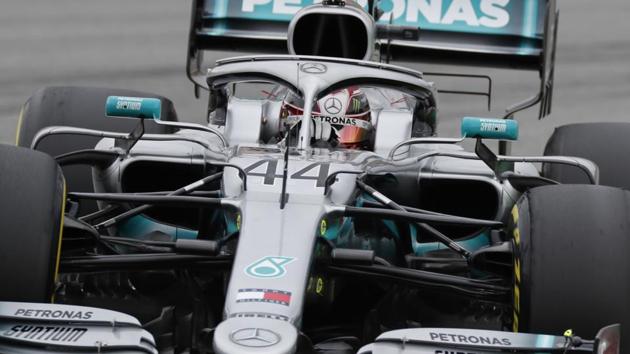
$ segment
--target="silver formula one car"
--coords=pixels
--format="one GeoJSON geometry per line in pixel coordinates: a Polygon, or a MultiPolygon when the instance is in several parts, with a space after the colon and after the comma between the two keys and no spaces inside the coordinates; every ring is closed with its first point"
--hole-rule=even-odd
{"type": "MultiPolygon", "coordinates": [[[[550,114],[557,14],[555,1],[408,1],[389,10],[378,2],[325,1],[286,15],[287,1],[195,1],[193,5],[188,70],[197,94],[208,90],[207,125],[179,122],[169,99],[127,90],[57,87],[37,91],[22,108],[18,136],[18,147],[0,146],[0,285],[0,351],[4,353],[92,352],[135,353],[374,353],[618,353],[625,340],[619,328],[629,317],[630,196],[626,190],[630,175],[610,158],[623,149],[626,125],[599,124],[561,127],[548,142],[544,156],[509,156],[509,142],[518,138],[517,112],[540,103],[540,117],[550,114]],[[465,117],[461,123],[462,137],[436,137],[439,88],[426,74],[387,63],[391,60],[425,60],[534,69],[540,73],[541,88],[535,97],[509,109],[504,119],[465,117]],[[269,54],[223,59],[202,71],[204,49],[255,49],[269,54]],[[474,152],[461,147],[465,138],[474,141],[474,152]],[[289,55],[282,55],[279,44],[288,39],[289,55]],[[487,145],[499,139],[498,153],[487,145]]],[[[486,95],[492,93],[448,90],[443,93],[486,95]]],[[[458,75],[470,79],[488,79],[478,75],[458,75]]]]}

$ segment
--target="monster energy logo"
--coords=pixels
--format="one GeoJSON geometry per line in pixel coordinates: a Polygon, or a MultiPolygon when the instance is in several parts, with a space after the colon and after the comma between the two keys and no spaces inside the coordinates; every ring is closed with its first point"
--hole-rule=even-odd
{"type": "Polygon", "coordinates": [[[351,99],[352,111],[352,112],[357,113],[359,112],[361,107],[360,100],[354,97],[351,99]]]}

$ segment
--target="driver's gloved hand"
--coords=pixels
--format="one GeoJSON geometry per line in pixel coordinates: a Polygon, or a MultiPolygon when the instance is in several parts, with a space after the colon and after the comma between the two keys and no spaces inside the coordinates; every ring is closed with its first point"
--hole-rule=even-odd
{"type": "Polygon", "coordinates": [[[323,122],[320,118],[311,118],[311,125],[310,129],[311,133],[311,138],[320,141],[328,141],[331,137],[333,130],[331,124],[327,122],[323,122]]]}

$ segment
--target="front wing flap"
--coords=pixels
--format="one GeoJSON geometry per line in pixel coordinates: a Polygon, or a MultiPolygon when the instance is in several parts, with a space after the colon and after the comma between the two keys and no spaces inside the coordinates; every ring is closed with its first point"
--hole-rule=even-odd
{"type": "Polygon", "coordinates": [[[419,328],[417,329],[409,329],[397,330],[384,333],[377,338],[374,343],[366,346],[360,350],[358,354],[437,354],[464,353],[485,354],[502,352],[517,353],[572,353],[576,351],[593,353],[592,344],[586,344],[579,348],[574,347],[570,337],[504,332],[485,330],[439,328],[419,328]]]}
{"type": "Polygon", "coordinates": [[[54,352],[93,353],[104,351],[115,353],[157,353],[154,340],[151,334],[142,328],[138,320],[131,316],[117,312],[103,309],[79,306],[51,304],[8,302],[0,302],[0,353],[47,353],[54,352]]]}

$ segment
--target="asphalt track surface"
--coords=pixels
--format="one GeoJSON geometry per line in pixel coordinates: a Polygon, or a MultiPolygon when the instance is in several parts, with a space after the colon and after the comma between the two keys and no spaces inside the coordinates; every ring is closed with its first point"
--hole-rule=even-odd
{"type": "MultiPolygon", "coordinates": [[[[36,89],[46,86],[75,85],[127,88],[153,92],[167,96],[173,100],[181,120],[202,122],[205,102],[194,98],[192,88],[185,75],[185,54],[190,6],[190,0],[0,0],[0,143],[14,143],[18,111],[21,105],[36,89]]],[[[521,123],[521,139],[513,146],[514,153],[541,154],[546,140],[556,126],[576,122],[605,121],[630,121],[630,0],[558,0],[561,13],[553,115],[542,121],[537,121],[535,109],[516,116],[521,123]]],[[[500,116],[506,107],[533,94],[537,87],[537,74],[530,72],[513,72],[501,70],[476,69],[472,71],[489,74],[495,79],[495,94],[492,112],[485,111],[485,102],[478,98],[444,95],[440,97],[440,136],[459,136],[459,118],[465,115],[500,116]]],[[[415,69],[430,71],[443,68],[414,64],[415,69]]],[[[439,86],[452,88],[459,82],[438,82],[439,86]]],[[[224,58],[228,53],[210,53],[207,57],[224,58]]]]}

